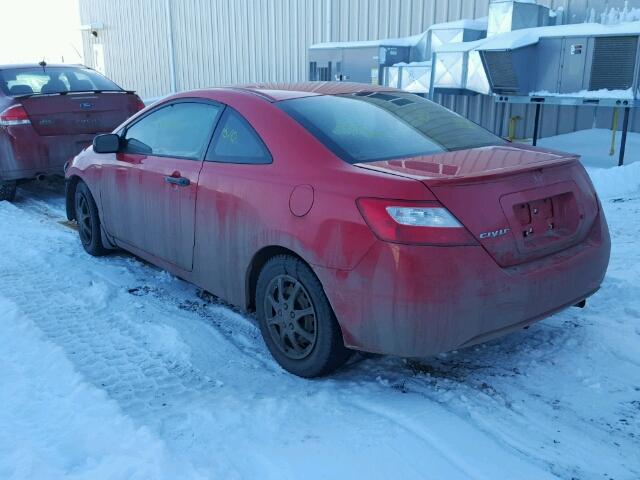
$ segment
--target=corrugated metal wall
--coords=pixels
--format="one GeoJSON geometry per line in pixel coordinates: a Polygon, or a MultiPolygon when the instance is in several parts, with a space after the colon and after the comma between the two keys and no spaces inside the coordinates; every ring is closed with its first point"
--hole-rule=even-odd
{"type": "MultiPolygon", "coordinates": [[[[294,81],[307,79],[307,48],[312,44],[329,40],[338,41],[364,40],[412,35],[424,31],[433,23],[486,16],[490,0],[80,0],[81,23],[102,22],[106,27],[95,37],[88,32],[83,33],[84,50],[87,63],[93,65],[93,43],[103,44],[106,74],[124,87],[137,90],[144,98],[160,96],[171,91],[170,70],[171,58],[169,46],[172,40],[177,90],[184,90],[223,84],[262,81],[294,81]],[[168,19],[170,15],[172,34],[169,38],[168,19]]],[[[492,130],[506,135],[510,116],[520,116],[516,132],[518,137],[531,136],[533,125],[533,108],[517,105],[496,105],[491,98],[484,96],[471,97],[444,95],[438,97],[438,101],[492,130]]],[[[610,128],[612,109],[584,107],[554,107],[543,107],[541,136],[547,136],[591,127],[610,128]]],[[[555,8],[563,6],[565,22],[582,23],[592,7],[601,12],[605,6],[622,8],[625,0],[543,0],[539,2],[555,8]]],[[[631,118],[631,129],[640,126],[639,113],[631,118]]],[[[640,7],[640,0],[630,0],[629,6],[640,7]]]]}

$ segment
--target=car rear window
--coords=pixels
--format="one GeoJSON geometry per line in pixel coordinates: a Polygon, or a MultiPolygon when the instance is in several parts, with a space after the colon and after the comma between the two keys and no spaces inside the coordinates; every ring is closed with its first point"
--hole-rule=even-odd
{"type": "Polygon", "coordinates": [[[13,96],[93,91],[123,91],[120,87],[102,75],[90,69],[77,67],[31,67],[27,68],[12,68],[0,70],[0,88],[6,95],[13,96]]]}
{"type": "Polygon", "coordinates": [[[506,143],[502,139],[472,122],[435,103],[413,94],[398,92],[365,92],[356,94],[306,97],[277,102],[278,106],[301,124],[338,156],[349,163],[358,163],[426,155],[447,151],[459,150],[506,143]]]}

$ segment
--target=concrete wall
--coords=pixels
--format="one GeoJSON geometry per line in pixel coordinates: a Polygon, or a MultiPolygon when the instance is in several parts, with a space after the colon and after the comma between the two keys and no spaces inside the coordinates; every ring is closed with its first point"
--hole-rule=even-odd
{"type": "MultiPolygon", "coordinates": [[[[136,90],[146,99],[171,92],[173,67],[177,91],[221,84],[266,81],[292,82],[306,79],[308,70],[307,51],[310,44],[327,41],[344,41],[399,37],[423,32],[433,23],[484,16],[488,11],[489,0],[79,0],[81,23],[103,22],[105,28],[95,37],[89,32],[83,32],[84,59],[93,67],[93,44],[103,44],[105,73],[123,87],[136,90]]],[[[521,106],[507,106],[505,112],[488,97],[439,96],[438,101],[495,131],[506,135],[509,115],[520,115],[524,119],[518,122],[517,137],[531,136],[534,109],[521,106]]],[[[542,137],[595,126],[609,128],[611,121],[611,109],[602,109],[544,106],[542,118],[542,137]]],[[[606,6],[623,8],[624,0],[543,0],[539,2],[555,8],[563,6],[565,23],[583,23],[591,7],[600,11],[606,6]]],[[[640,125],[639,115],[633,115],[631,126],[640,125]]],[[[629,6],[640,7],[640,0],[630,0],[629,6]]]]}

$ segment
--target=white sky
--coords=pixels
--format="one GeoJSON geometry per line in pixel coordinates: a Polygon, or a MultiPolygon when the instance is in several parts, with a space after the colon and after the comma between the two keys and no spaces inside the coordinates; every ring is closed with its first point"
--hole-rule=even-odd
{"type": "Polygon", "coordinates": [[[78,0],[0,0],[0,64],[24,62],[38,62],[44,59],[51,63],[83,63],[78,0]]]}

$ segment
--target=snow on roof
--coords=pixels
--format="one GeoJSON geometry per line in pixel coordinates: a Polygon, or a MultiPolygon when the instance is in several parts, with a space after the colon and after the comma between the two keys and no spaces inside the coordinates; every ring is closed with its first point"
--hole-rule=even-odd
{"type": "Polygon", "coordinates": [[[514,49],[534,44],[538,42],[540,38],[566,36],[620,35],[629,34],[640,34],[640,21],[628,22],[615,25],[605,25],[597,23],[585,23],[540,27],[517,30],[501,34],[479,41],[481,44],[481,50],[499,50],[514,49]]]}
{"type": "Polygon", "coordinates": [[[412,36],[399,38],[381,39],[365,41],[337,42],[328,42],[315,44],[308,47],[311,49],[321,49],[344,48],[366,48],[387,46],[392,47],[411,47],[416,45],[423,37],[426,33],[422,33],[412,36]]]}
{"type": "Polygon", "coordinates": [[[405,62],[400,62],[393,65],[395,67],[429,67],[433,64],[432,63],[429,59],[429,61],[419,61],[407,63],[405,62]]]}
{"type": "Polygon", "coordinates": [[[610,90],[606,89],[592,90],[582,90],[577,92],[567,93],[550,92],[545,90],[530,92],[529,95],[532,96],[557,97],[578,98],[596,98],[601,99],[605,98],[620,99],[634,99],[634,93],[632,88],[624,90],[610,90]]]}
{"type": "Polygon", "coordinates": [[[488,24],[488,17],[481,17],[476,19],[463,19],[454,21],[435,24],[428,28],[430,30],[457,29],[484,30],[487,30],[488,24]]]}

